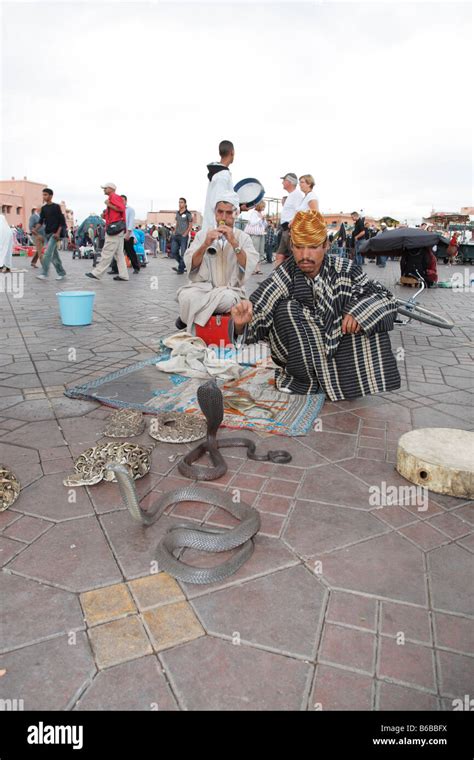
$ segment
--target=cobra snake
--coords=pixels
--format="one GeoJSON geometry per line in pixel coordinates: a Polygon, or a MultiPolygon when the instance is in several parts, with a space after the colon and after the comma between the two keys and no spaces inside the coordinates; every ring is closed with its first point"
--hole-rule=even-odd
{"type": "Polygon", "coordinates": [[[168,506],[184,501],[202,502],[220,507],[239,519],[240,523],[234,528],[226,530],[208,528],[202,525],[197,528],[191,528],[189,524],[177,524],[172,526],[157,546],[156,555],[159,569],[168,573],[180,581],[197,584],[213,583],[223,580],[238,570],[253,553],[254,545],[252,538],[260,528],[260,516],[257,510],[242,502],[234,503],[231,496],[220,491],[192,484],[163,494],[154,505],[145,511],[140,507],[134,482],[125,466],[117,463],[109,463],[106,468],[115,474],[124,503],[134,519],[146,527],[152,525],[162,514],[168,506]],[[208,568],[198,568],[175,558],[175,553],[184,548],[190,548],[208,552],[218,552],[231,550],[238,549],[229,559],[214,567],[208,568]]]}
{"type": "Polygon", "coordinates": [[[243,446],[247,447],[247,457],[252,460],[263,461],[268,461],[281,464],[290,462],[293,458],[288,452],[281,450],[269,451],[265,454],[257,454],[255,443],[250,439],[242,437],[234,437],[217,440],[217,433],[224,417],[224,405],[222,393],[214,380],[210,380],[199,387],[197,393],[198,402],[207,422],[207,439],[185,455],[178,465],[179,472],[187,477],[198,480],[213,480],[222,476],[227,472],[227,463],[218,449],[232,447],[243,446]],[[213,467],[208,467],[192,464],[206,453],[209,454],[213,467]]]}
{"type": "MultiPolygon", "coordinates": [[[[156,553],[159,568],[180,581],[197,584],[215,583],[224,579],[236,572],[253,553],[254,545],[253,538],[260,528],[260,516],[257,510],[242,502],[235,503],[231,495],[193,484],[163,494],[151,508],[145,511],[140,507],[134,483],[127,468],[118,463],[109,463],[105,467],[115,474],[123,501],[134,519],[146,527],[154,523],[169,505],[188,501],[204,503],[220,507],[241,521],[232,529],[215,529],[201,525],[196,529],[187,524],[176,524],[171,527],[157,546],[156,553]],[[219,552],[238,549],[231,557],[217,566],[201,568],[189,565],[174,555],[186,548],[209,552],[219,552]]],[[[247,447],[247,457],[254,460],[284,463],[291,461],[291,455],[285,451],[270,451],[265,454],[257,454],[254,442],[249,439],[237,437],[218,440],[216,436],[224,414],[223,395],[213,379],[200,386],[197,392],[199,405],[207,421],[207,441],[197,446],[182,459],[178,466],[181,473],[190,478],[200,480],[212,480],[226,473],[228,467],[218,448],[242,446],[247,447]],[[208,452],[214,467],[203,467],[192,463],[208,452]]]]}

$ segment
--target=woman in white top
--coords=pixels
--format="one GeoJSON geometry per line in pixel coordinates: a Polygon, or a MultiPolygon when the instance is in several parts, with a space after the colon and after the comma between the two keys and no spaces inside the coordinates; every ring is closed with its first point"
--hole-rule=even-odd
{"type": "Polygon", "coordinates": [[[299,179],[299,185],[301,190],[304,194],[304,197],[298,209],[300,211],[314,210],[319,212],[319,201],[313,189],[316,182],[311,174],[301,175],[299,179]]]}
{"type": "Polygon", "coordinates": [[[250,235],[253,244],[255,249],[259,255],[259,260],[253,274],[263,274],[259,263],[265,259],[265,236],[267,224],[264,213],[265,207],[265,201],[260,201],[250,215],[247,226],[245,228],[245,232],[250,235]]]}

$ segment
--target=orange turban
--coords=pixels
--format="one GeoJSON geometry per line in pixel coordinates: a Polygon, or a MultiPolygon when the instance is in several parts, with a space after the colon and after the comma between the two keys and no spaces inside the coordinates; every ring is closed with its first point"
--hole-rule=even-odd
{"type": "Polygon", "coordinates": [[[290,230],[292,243],[296,246],[312,246],[316,247],[321,245],[325,242],[327,235],[326,223],[323,216],[317,210],[309,210],[307,211],[301,211],[297,212],[293,220],[290,230]]]}

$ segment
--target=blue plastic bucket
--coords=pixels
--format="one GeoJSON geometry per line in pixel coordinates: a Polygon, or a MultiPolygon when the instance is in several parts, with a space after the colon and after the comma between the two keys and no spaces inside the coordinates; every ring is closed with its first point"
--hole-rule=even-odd
{"type": "Polygon", "coordinates": [[[65,291],[56,293],[58,299],[62,324],[66,326],[81,326],[91,324],[93,316],[93,308],[95,292],[91,291],[65,291]]]}

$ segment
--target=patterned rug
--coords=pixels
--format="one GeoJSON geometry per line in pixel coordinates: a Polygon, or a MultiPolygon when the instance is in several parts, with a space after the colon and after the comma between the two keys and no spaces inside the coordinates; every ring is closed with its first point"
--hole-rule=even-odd
{"type": "MultiPolygon", "coordinates": [[[[325,398],[323,393],[306,396],[282,393],[276,390],[274,383],[274,370],[266,367],[246,367],[239,379],[230,381],[216,380],[224,395],[224,427],[248,429],[291,436],[301,436],[307,434],[320,414],[325,398]]],[[[67,389],[64,394],[71,398],[95,400],[112,407],[133,409],[148,413],[180,411],[192,414],[201,414],[197,402],[197,388],[205,381],[157,371],[156,364],[169,357],[165,354],[148,359],[111,373],[82,385],[67,389]]]]}

